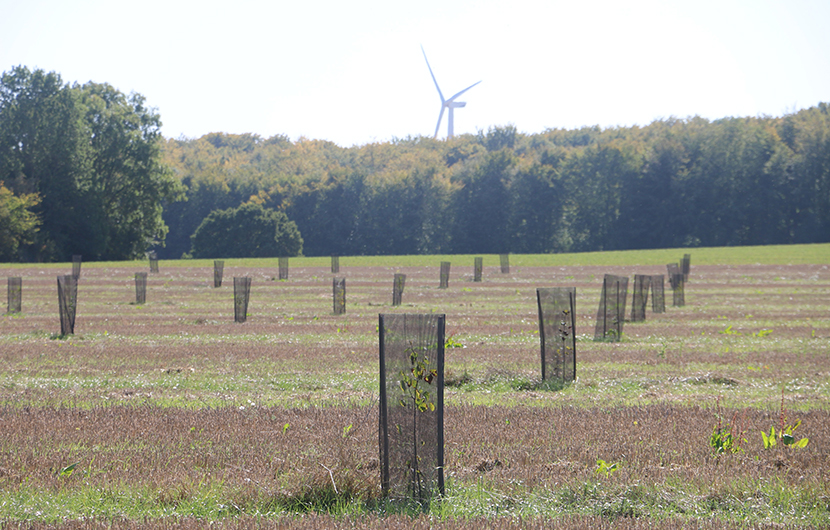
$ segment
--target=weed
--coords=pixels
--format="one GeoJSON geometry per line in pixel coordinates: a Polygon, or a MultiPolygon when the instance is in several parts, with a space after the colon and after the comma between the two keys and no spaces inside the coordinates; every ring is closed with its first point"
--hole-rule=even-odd
{"type": "Polygon", "coordinates": [[[734,326],[730,325],[728,327],[723,330],[719,331],[720,334],[731,335],[742,335],[742,333],[741,332],[733,331],[732,327],[734,326]]]}
{"type": "Polygon", "coordinates": [[[605,461],[601,459],[597,459],[597,467],[595,473],[607,476],[612,474],[615,471],[619,469],[619,464],[615,462],[610,464],[605,461]]]}
{"type": "Polygon", "coordinates": [[[465,348],[464,344],[459,341],[455,339],[455,334],[451,333],[446,337],[445,342],[445,348],[465,348]]]}
{"type": "Polygon", "coordinates": [[[780,419],[779,430],[776,434],[775,426],[771,427],[769,434],[761,430],[761,433],[765,451],[779,445],[794,448],[803,448],[808,445],[809,439],[805,437],[798,440],[794,437],[794,432],[802,423],[800,419],[793,424],[787,424],[786,415],[784,405],[784,388],[782,387],[779,418],[780,419]]]}
{"type": "Polygon", "coordinates": [[[60,469],[56,474],[60,477],[67,477],[71,476],[74,472],[79,462],[76,462],[60,469]]]}
{"type": "Polygon", "coordinates": [[[742,444],[748,442],[745,438],[744,417],[738,422],[737,412],[734,414],[731,422],[724,425],[720,407],[720,396],[716,401],[716,409],[717,423],[713,430],[709,440],[709,444],[713,449],[715,456],[732,453],[733,454],[743,452],[742,444]]]}

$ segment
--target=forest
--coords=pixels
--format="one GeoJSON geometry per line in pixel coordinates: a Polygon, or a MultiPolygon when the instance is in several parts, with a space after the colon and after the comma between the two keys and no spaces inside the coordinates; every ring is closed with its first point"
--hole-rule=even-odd
{"type": "Polygon", "coordinates": [[[699,117],[661,119],[641,127],[553,129],[529,135],[508,124],[442,141],[420,136],[344,148],[327,141],[276,135],[210,133],[199,138],[165,139],[161,134],[161,118],[140,94],[124,94],[107,84],[68,85],[56,74],[17,66],[0,78],[0,261],[65,261],[79,253],[87,260],[133,259],[155,250],[160,258],[289,255],[377,255],[485,253],[547,253],[626,249],[830,242],[830,106],[826,103],[779,117],[730,117],[712,121],[699,117]]]}
{"type": "Polygon", "coordinates": [[[213,133],[197,139],[169,139],[164,146],[164,159],[186,191],[186,200],[165,204],[162,216],[170,231],[158,255],[176,259],[191,251],[191,236],[210,212],[252,203],[285,213],[300,229],[304,255],[393,255],[435,253],[545,253],[626,249],[830,242],[830,106],[823,104],[781,117],[732,117],[711,121],[698,117],[659,120],[643,127],[552,129],[536,134],[522,134],[509,124],[443,141],[419,136],[345,149],[327,141],[213,133]]]}

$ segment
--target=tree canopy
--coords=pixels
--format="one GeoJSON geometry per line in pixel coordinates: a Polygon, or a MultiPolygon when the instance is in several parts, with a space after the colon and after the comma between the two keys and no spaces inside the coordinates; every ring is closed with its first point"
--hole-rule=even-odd
{"type": "Polygon", "coordinates": [[[125,95],[109,85],[93,83],[68,85],[56,73],[17,67],[1,75],[0,84],[0,178],[16,196],[37,195],[39,202],[30,202],[27,208],[41,223],[34,240],[21,246],[21,257],[33,260],[68,260],[72,254],[81,254],[87,259],[128,259],[140,256],[153,244],[163,240],[167,230],[162,218],[162,201],[174,199],[180,186],[163,162],[161,148],[160,119],[139,94],[125,95]]]}
{"type": "Polygon", "coordinates": [[[224,258],[296,256],[302,252],[303,241],[295,223],[289,220],[283,212],[265,208],[256,203],[250,202],[235,208],[213,211],[204,219],[192,236],[192,256],[196,258],[224,258]]]}
{"type": "Polygon", "coordinates": [[[661,120],[644,127],[553,129],[527,136],[510,125],[442,141],[419,137],[343,149],[329,142],[214,133],[198,139],[167,140],[164,156],[186,188],[188,201],[170,205],[163,215],[171,229],[164,254],[176,258],[189,250],[189,236],[210,211],[235,207],[254,198],[262,205],[286,213],[302,231],[306,255],[445,253],[557,252],[644,248],[795,243],[830,241],[830,107],[826,103],[782,117],[727,118],[711,121],[697,117],[661,120]]]}

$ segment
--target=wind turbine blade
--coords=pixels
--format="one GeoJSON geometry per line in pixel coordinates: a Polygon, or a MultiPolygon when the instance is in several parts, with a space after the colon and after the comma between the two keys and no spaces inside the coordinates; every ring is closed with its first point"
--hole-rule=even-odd
{"type": "MultiPolygon", "coordinates": [[[[442,105],[445,101],[445,100],[436,79],[432,71],[424,50],[422,45],[421,47],[422,51],[430,73],[435,85],[441,99],[442,105]]],[[[443,107],[442,110],[443,113],[443,107]]]]}
{"type": "Polygon", "coordinates": [[[441,110],[439,114],[439,118],[436,127],[434,136],[434,140],[437,136],[441,123],[444,112],[444,111],[446,107],[445,105],[442,105],[441,110]]]}
{"type": "Polygon", "coordinates": [[[451,102],[456,98],[462,94],[475,86],[481,82],[480,80],[472,85],[455,94],[446,101],[451,102]]]}

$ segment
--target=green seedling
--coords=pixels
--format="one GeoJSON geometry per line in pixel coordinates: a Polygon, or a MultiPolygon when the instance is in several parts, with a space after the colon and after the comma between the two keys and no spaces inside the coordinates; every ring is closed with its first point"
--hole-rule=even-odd
{"type": "MultiPolygon", "coordinates": [[[[432,349],[428,346],[422,348],[411,344],[406,351],[409,355],[410,365],[408,369],[404,369],[399,372],[399,386],[403,394],[398,402],[401,407],[412,409],[412,459],[406,462],[410,476],[411,491],[415,498],[421,501],[425,500],[428,493],[426,486],[426,478],[421,469],[422,458],[419,454],[419,446],[425,443],[418,439],[418,414],[436,411],[436,405],[434,399],[436,393],[432,384],[438,379],[438,369],[430,367],[429,351],[432,349]]],[[[401,424],[396,427],[401,433],[401,424]]]]}
{"type": "Polygon", "coordinates": [[[733,331],[732,329],[733,325],[729,325],[726,329],[719,331],[720,334],[731,335],[742,335],[742,333],[741,332],[733,331]]]}
{"type": "Polygon", "coordinates": [[[610,464],[605,461],[601,459],[597,459],[597,468],[594,473],[601,474],[606,476],[611,475],[615,471],[619,469],[619,464],[615,462],[610,464]]]}
{"type": "Polygon", "coordinates": [[[75,462],[75,463],[69,465],[61,469],[57,473],[59,477],[68,477],[72,475],[76,468],[79,462],[75,462]]]}

